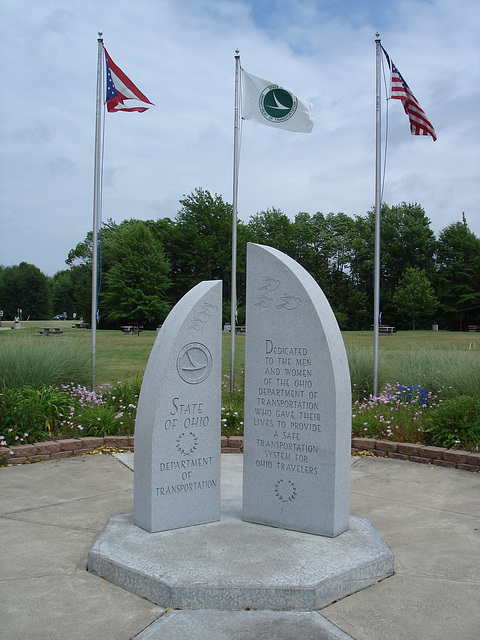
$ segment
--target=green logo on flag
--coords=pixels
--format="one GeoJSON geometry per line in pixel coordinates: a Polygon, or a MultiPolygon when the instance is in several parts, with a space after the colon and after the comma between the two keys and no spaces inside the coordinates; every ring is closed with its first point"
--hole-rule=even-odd
{"type": "Polygon", "coordinates": [[[272,84],[264,89],[259,98],[259,107],[262,114],[269,121],[275,123],[280,123],[289,120],[296,112],[298,102],[295,96],[285,89],[276,84],[272,84]]]}

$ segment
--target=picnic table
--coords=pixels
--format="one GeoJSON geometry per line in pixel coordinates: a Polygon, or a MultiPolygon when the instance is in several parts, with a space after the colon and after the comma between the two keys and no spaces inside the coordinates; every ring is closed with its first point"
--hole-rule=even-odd
{"type": "Polygon", "coordinates": [[[379,328],[379,333],[387,334],[391,334],[396,333],[396,329],[394,326],[390,326],[380,325],[379,328]]]}
{"type": "Polygon", "coordinates": [[[72,326],[72,328],[79,329],[88,329],[89,325],[88,323],[81,322],[79,323],[74,323],[72,326]]]}
{"type": "Polygon", "coordinates": [[[47,337],[50,335],[60,335],[64,332],[58,327],[52,328],[48,327],[44,327],[39,333],[44,336],[47,337]]]}
{"type": "MultiPolygon", "coordinates": [[[[246,333],[246,326],[242,325],[236,325],[235,328],[235,333],[246,333]]],[[[229,323],[225,323],[224,326],[224,331],[229,332],[231,332],[231,324],[229,323]]]]}
{"type": "Polygon", "coordinates": [[[124,335],[135,335],[139,336],[141,331],[143,330],[143,325],[137,324],[133,324],[129,325],[124,325],[120,327],[124,335]]]}
{"type": "MultiPolygon", "coordinates": [[[[396,327],[392,326],[383,325],[379,325],[378,329],[380,334],[392,334],[396,333],[396,327]]],[[[374,325],[371,325],[371,328],[374,329],[374,325]]]]}

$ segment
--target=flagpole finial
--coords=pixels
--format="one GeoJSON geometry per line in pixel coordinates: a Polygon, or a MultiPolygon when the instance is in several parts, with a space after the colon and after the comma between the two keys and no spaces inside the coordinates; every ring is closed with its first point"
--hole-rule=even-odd
{"type": "Polygon", "coordinates": [[[376,36],[376,40],[379,41],[380,41],[380,33],[377,31],[375,35],[376,36]]]}
{"type": "Polygon", "coordinates": [[[103,33],[104,32],[100,31],[98,33],[99,38],[97,39],[102,40],[103,38],[103,33]]]}
{"type": "Polygon", "coordinates": [[[238,47],[235,51],[235,58],[239,58],[240,57],[240,53],[238,47]]]}

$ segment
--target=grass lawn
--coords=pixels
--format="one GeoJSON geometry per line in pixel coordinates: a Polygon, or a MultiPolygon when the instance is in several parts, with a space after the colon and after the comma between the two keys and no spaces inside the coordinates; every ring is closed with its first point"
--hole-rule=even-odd
{"type": "MultiPolygon", "coordinates": [[[[98,330],[97,335],[97,369],[96,376],[97,384],[128,382],[142,379],[150,352],[156,337],[156,331],[143,331],[139,336],[125,335],[119,330],[98,330]]],[[[395,334],[379,336],[379,370],[390,368],[399,357],[422,348],[426,348],[440,351],[454,348],[465,352],[467,357],[480,358],[480,334],[464,332],[429,331],[400,331],[395,334]]],[[[59,341],[64,340],[74,341],[86,349],[91,350],[91,331],[87,329],[72,329],[73,320],[65,321],[23,321],[21,330],[8,330],[12,322],[3,322],[0,332],[0,346],[2,340],[14,340],[28,338],[36,341],[55,340],[59,341]],[[43,327],[60,327],[63,335],[45,337],[40,333],[43,327]]],[[[373,331],[342,332],[347,350],[351,347],[362,347],[373,352],[373,331]]],[[[236,387],[242,386],[243,372],[245,357],[245,336],[237,333],[235,355],[236,387]]],[[[230,333],[222,332],[222,368],[224,376],[230,374],[230,333]]]]}
{"type": "MultiPolygon", "coordinates": [[[[419,330],[415,331],[399,331],[394,334],[381,334],[379,337],[379,348],[384,353],[396,352],[417,347],[430,347],[443,349],[452,347],[467,348],[475,342],[476,333],[443,331],[419,330]]],[[[346,345],[373,346],[373,331],[347,331],[349,332],[341,332],[346,345]]],[[[478,348],[480,348],[480,334],[478,334],[476,340],[478,348]]]]}

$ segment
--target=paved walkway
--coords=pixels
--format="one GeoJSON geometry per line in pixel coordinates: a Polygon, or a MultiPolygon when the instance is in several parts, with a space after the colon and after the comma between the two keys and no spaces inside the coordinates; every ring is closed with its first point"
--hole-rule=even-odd
{"type": "MultiPolygon", "coordinates": [[[[0,636],[9,640],[131,640],[164,614],[164,610],[85,571],[88,551],[111,516],[133,511],[133,474],[127,466],[108,454],[83,457],[1,468],[0,517],[2,536],[0,562],[0,636]]],[[[389,459],[357,458],[352,467],[352,515],[369,519],[395,554],[395,575],[322,610],[321,615],[342,630],[336,634],[332,624],[328,634],[312,631],[307,639],[346,638],[346,634],[357,640],[451,640],[478,640],[480,624],[480,474],[389,459]]],[[[228,499],[241,498],[242,455],[222,454],[222,497],[228,499]]],[[[307,640],[293,621],[289,628],[282,624],[281,637],[275,614],[269,614],[257,621],[255,640],[307,640]]],[[[205,612],[189,620],[196,634],[177,636],[145,630],[141,638],[204,638],[208,640],[243,640],[247,637],[237,625],[235,632],[222,632],[219,621],[215,635],[201,635],[200,619],[205,612]]],[[[169,612],[165,618],[174,619],[176,612],[169,612]]]]}

